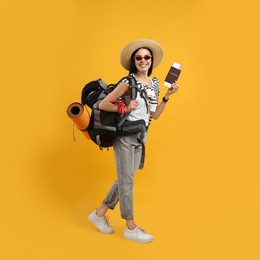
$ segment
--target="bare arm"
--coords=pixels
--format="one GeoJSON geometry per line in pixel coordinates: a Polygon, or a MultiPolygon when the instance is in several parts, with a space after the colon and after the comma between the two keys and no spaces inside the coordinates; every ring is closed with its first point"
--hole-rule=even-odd
{"type": "MultiPolygon", "coordinates": [[[[125,82],[122,82],[109,94],[101,101],[99,105],[99,109],[111,112],[118,112],[118,108],[117,105],[113,104],[111,100],[115,100],[120,97],[124,95],[128,92],[129,88],[129,84],[125,82]]],[[[130,112],[138,106],[138,101],[132,99],[127,107],[125,112],[128,113],[130,112]]]]}
{"type": "MultiPolygon", "coordinates": [[[[159,105],[157,106],[156,111],[151,113],[153,119],[158,119],[163,112],[166,106],[166,102],[162,101],[161,101],[159,105]]],[[[173,83],[171,88],[169,88],[164,96],[165,99],[168,100],[170,96],[171,94],[172,96],[172,94],[177,92],[179,87],[177,83],[173,83]]]]}

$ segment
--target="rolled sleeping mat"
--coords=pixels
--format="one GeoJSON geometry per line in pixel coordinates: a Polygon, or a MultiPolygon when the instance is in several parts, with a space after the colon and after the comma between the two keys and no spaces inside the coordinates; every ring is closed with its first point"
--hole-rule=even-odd
{"type": "Polygon", "coordinates": [[[87,139],[90,139],[89,135],[87,130],[86,130],[88,126],[90,121],[90,117],[88,112],[81,103],[77,102],[73,102],[75,103],[70,104],[67,109],[67,114],[75,124],[77,127],[84,135],[87,139]]]}

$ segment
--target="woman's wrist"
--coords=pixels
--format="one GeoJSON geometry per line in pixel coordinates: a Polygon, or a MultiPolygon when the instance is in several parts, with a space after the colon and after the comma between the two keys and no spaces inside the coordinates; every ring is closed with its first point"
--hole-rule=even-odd
{"type": "Polygon", "coordinates": [[[164,103],[165,101],[165,103],[169,101],[169,96],[167,96],[165,95],[162,100],[164,103]]]}

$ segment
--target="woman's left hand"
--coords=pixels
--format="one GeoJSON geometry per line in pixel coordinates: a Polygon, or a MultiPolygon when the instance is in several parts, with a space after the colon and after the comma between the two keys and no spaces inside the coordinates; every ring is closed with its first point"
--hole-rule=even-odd
{"type": "Polygon", "coordinates": [[[177,92],[179,87],[178,83],[176,82],[174,83],[173,83],[169,89],[168,88],[167,94],[170,95],[177,92]]]}

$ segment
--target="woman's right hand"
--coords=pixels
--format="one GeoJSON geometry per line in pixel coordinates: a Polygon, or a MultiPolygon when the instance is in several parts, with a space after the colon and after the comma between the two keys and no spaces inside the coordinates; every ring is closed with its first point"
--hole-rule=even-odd
{"type": "Polygon", "coordinates": [[[139,104],[137,100],[131,100],[127,107],[125,112],[128,113],[129,113],[133,110],[134,110],[138,107],[138,103],[139,104]]]}

